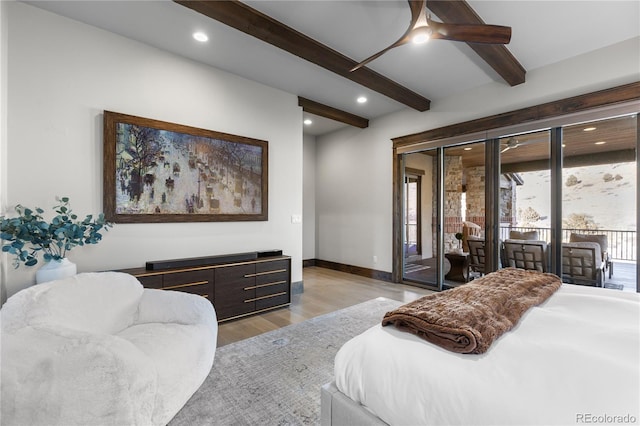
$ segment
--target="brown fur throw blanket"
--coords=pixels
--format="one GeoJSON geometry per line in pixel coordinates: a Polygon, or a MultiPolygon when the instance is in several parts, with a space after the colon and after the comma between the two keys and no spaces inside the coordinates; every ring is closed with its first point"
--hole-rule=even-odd
{"type": "Polygon", "coordinates": [[[395,324],[398,329],[410,332],[430,342],[457,353],[478,354],[484,353],[497,338],[515,326],[521,317],[528,309],[545,301],[561,286],[561,280],[557,275],[511,268],[505,268],[453,289],[425,296],[385,314],[381,325],[395,324]]]}

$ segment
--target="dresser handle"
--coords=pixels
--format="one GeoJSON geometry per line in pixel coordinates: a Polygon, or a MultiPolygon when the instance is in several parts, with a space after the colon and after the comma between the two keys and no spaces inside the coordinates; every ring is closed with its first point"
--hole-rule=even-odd
{"type": "Polygon", "coordinates": [[[244,275],[244,278],[256,277],[257,276],[272,274],[276,273],[285,272],[288,270],[286,269],[280,269],[278,270],[268,271],[244,275]]]}
{"type": "Polygon", "coordinates": [[[264,284],[247,287],[244,288],[245,291],[248,290],[272,286],[284,283],[287,283],[287,281],[278,281],[276,282],[268,283],[264,284]]]}
{"type": "Polygon", "coordinates": [[[195,282],[184,284],[176,285],[167,287],[163,287],[163,290],[169,290],[174,289],[187,287],[200,285],[204,284],[208,284],[208,281],[197,281],[199,282],[195,282]]]}
{"type": "Polygon", "coordinates": [[[264,299],[275,297],[288,294],[286,293],[288,292],[279,292],[281,293],[276,293],[274,294],[245,300],[244,303],[248,303],[264,299]]]}

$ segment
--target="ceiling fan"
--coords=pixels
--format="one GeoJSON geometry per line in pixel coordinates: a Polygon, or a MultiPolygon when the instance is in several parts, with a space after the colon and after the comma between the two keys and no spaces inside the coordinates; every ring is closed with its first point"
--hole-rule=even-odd
{"type": "Polygon", "coordinates": [[[521,143],[517,138],[511,137],[503,144],[504,148],[502,148],[500,152],[501,154],[518,147],[522,144],[521,143]]]}
{"type": "Polygon", "coordinates": [[[547,133],[543,132],[542,134],[538,133],[520,135],[520,137],[510,137],[507,139],[501,139],[501,149],[500,154],[504,153],[512,149],[514,149],[532,144],[535,144],[543,142],[549,143],[549,137],[547,133]]]}
{"type": "Polygon", "coordinates": [[[393,48],[401,46],[412,41],[416,43],[423,43],[431,39],[441,39],[471,43],[502,44],[509,44],[511,36],[511,27],[482,24],[455,24],[432,21],[426,11],[427,0],[408,0],[411,12],[411,19],[409,27],[405,33],[394,43],[364,60],[351,69],[351,72],[355,71],[376,59],[393,48]]]}

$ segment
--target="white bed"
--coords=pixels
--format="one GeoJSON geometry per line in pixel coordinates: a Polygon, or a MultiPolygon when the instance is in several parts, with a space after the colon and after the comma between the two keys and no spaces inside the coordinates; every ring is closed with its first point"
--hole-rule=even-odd
{"type": "Polygon", "coordinates": [[[599,416],[627,416],[627,421],[639,421],[640,381],[640,294],[565,284],[544,303],[528,311],[513,330],[504,334],[482,355],[455,354],[393,327],[377,325],[346,343],[337,354],[335,361],[335,382],[323,388],[322,424],[373,423],[374,419],[391,425],[546,425],[592,423],[587,420],[599,416]]]}

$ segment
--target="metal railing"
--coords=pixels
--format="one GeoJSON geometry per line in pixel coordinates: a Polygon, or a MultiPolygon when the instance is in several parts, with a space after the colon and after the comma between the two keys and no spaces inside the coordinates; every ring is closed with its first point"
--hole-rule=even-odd
{"type": "Polygon", "coordinates": [[[405,233],[406,231],[405,240],[405,255],[410,255],[419,254],[418,249],[418,224],[409,224],[405,223],[405,233]]]}
{"type": "MultiPolygon", "coordinates": [[[[595,230],[575,229],[562,229],[562,242],[569,242],[569,238],[571,233],[607,235],[609,247],[607,249],[611,258],[615,260],[637,261],[636,245],[637,231],[606,230],[602,229],[595,230]]],[[[509,238],[509,231],[516,231],[525,232],[530,231],[537,231],[540,240],[551,242],[551,228],[527,227],[500,227],[500,238],[504,240],[509,238]]]]}

